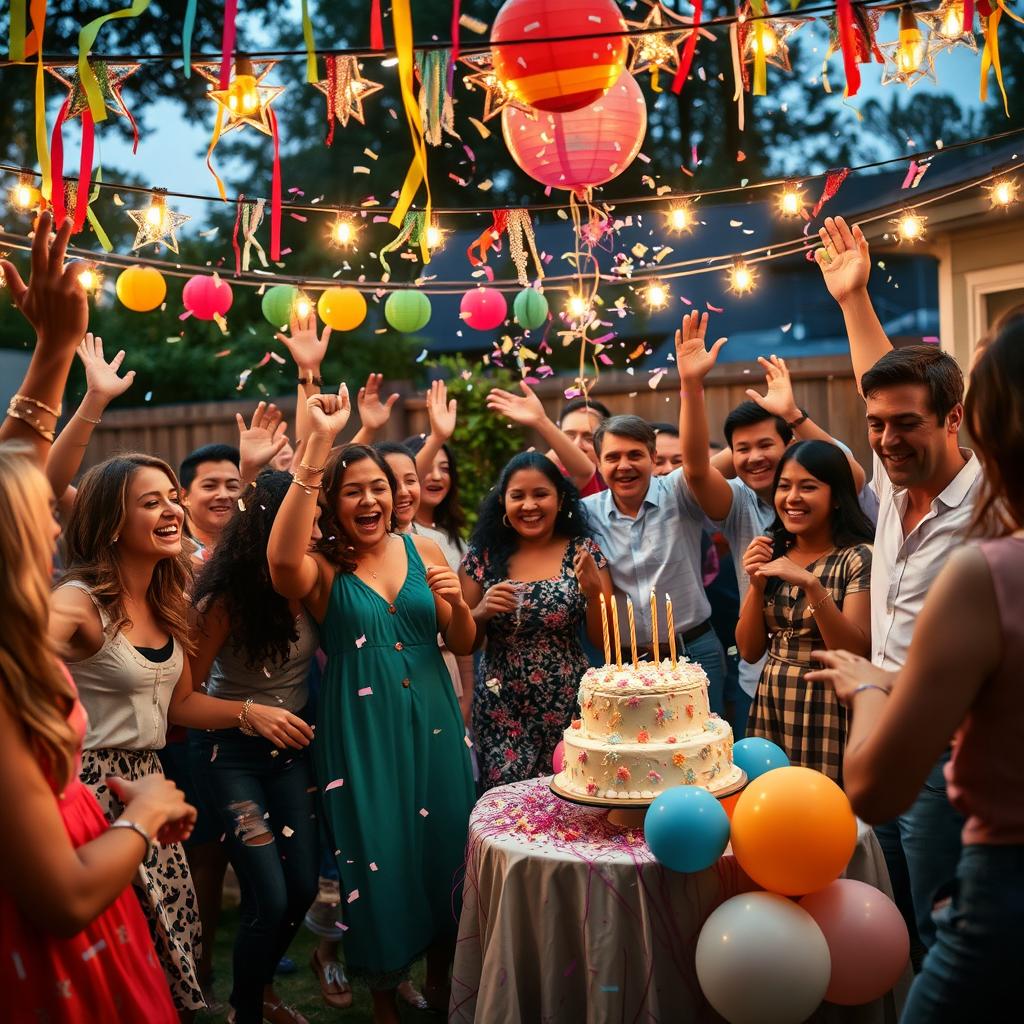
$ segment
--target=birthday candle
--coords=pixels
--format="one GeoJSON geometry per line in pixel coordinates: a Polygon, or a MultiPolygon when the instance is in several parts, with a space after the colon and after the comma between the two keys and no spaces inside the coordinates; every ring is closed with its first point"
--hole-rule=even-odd
{"type": "Polygon", "coordinates": [[[617,601],[613,596],[612,603],[612,623],[615,651],[616,667],[622,669],[621,652],[621,646],[619,622],[617,607],[617,601]]]}
{"type": "Polygon", "coordinates": [[[652,649],[653,661],[656,665],[660,660],[658,623],[658,617],[655,590],[651,591],[650,603],[652,630],[652,649]]]}
{"type": "Polygon", "coordinates": [[[606,600],[603,591],[600,596],[600,600],[604,654],[604,661],[605,665],[610,664],[610,645],[608,619],[606,600]]]}
{"type": "Polygon", "coordinates": [[[630,637],[631,653],[634,670],[638,669],[638,661],[634,609],[631,598],[627,597],[627,612],[630,637]]]}
{"type": "Polygon", "coordinates": [[[667,594],[666,599],[666,606],[667,626],[669,649],[671,665],[676,667],[676,649],[674,623],[671,596],[667,594]]]}

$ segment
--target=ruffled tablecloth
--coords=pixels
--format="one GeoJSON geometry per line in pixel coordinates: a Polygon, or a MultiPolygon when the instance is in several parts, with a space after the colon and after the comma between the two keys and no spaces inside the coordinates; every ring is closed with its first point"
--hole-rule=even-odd
{"type": "MultiPolygon", "coordinates": [[[[703,923],[720,902],[755,887],[728,852],[712,869],[685,876],[660,867],[647,847],[642,832],[609,825],[606,811],[566,803],[551,794],[545,777],[493,789],[478,802],[471,817],[464,896],[454,968],[449,1021],[488,1024],[672,1024],[721,1020],[702,996],[695,974],[695,945],[703,923]]],[[[824,1004],[812,1021],[872,1024],[895,1022],[911,977],[909,967],[895,991],[877,1002],[852,1009],[824,1004]]],[[[858,842],[846,874],[892,895],[883,855],[871,829],[858,822],[858,842]]]]}

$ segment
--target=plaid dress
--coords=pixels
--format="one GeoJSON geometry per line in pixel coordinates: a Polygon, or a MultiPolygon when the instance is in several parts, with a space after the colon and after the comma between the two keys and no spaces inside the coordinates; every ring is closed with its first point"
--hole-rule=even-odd
{"type": "MultiPolygon", "coordinates": [[[[781,746],[793,764],[819,770],[841,785],[841,770],[847,732],[847,714],[829,683],[808,683],[804,674],[812,668],[811,652],[825,645],[802,588],[779,580],[765,599],[764,611],[769,637],[768,655],[751,710],[747,735],[761,736],[781,746]]],[[[869,590],[871,570],[871,546],[857,545],[830,552],[807,567],[831,593],[837,607],[841,609],[846,595],[869,590]]]]}

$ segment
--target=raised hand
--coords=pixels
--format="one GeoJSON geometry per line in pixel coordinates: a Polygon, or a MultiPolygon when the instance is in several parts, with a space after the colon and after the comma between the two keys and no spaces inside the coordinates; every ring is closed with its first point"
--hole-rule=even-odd
{"type": "Polygon", "coordinates": [[[535,428],[547,418],[542,402],[528,384],[521,382],[520,388],[524,394],[521,396],[496,388],[489,392],[486,401],[488,409],[518,424],[535,428]]]}
{"type": "Polygon", "coordinates": [[[772,560],[773,544],[771,539],[765,536],[758,536],[752,541],[743,555],[742,566],[750,581],[751,585],[763,590],[766,580],[760,573],[761,568],[772,560]]]}
{"type": "Polygon", "coordinates": [[[346,383],[341,383],[337,394],[325,393],[310,396],[307,400],[307,411],[312,433],[333,439],[347,425],[351,412],[351,403],[346,383]]]}
{"type": "Polygon", "coordinates": [[[425,399],[427,413],[430,426],[430,432],[437,438],[444,442],[448,441],[454,433],[457,419],[457,400],[453,398],[449,401],[447,395],[447,388],[445,382],[441,380],[435,380],[431,384],[425,399]]]}
{"type": "Polygon", "coordinates": [[[247,719],[250,725],[263,737],[280,749],[288,748],[301,749],[308,746],[312,742],[313,732],[310,726],[299,717],[284,709],[254,703],[249,705],[247,719]]]}
{"type": "Polygon", "coordinates": [[[805,591],[813,585],[816,579],[812,574],[798,565],[786,556],[782,556],[759,565],[757,572],[760,579],[777,578],[787,583],[798,586],[805,591]]]}
{"type": "Polygon", "coordinates": [[[581,589],[588,598],[596,598],[602,590],[601,580],[596,562],[591,552],[585,547],[581,546],[574,555],[573,568],[581,589]]]}
{"type": "Polygon", "coordinates": [[[367,377],[366,384],[357,392],[357,405],[362,427],[372,432],[376,431],[383,427],[389,420],[393,406],[400,397],[398,393],[393,393],[385,402],[381,402],[380,395],[380,390],[384,374],[372,373],[367,377]]]}
{"type": "Polygon", "coordinates": [[[870,261],[869,246],[859,226],[855,225],[851,230],[844,218],[827,218],[818,233],[824,248],[816,249],[814,255],[830,294],[840,304],[853,293],[866,289],[870,272],[870,261]]]}
{"type": "Polygon", "coordinates": [[[766,372],[767,393],[762,395],[754,389],[749,389],[745,392],[748,397],[769,413],[780,417],[788,423],[800,417],[800,411],[796,404],[789,371],[784,359],[773,354],[769,359],[758,357],[758,362],[766,372]]]}
{"type": "Polygon", "coordinates": [[[431,591],[453,608],[458,607],[465,603],[459,578],[456,572],[446,565],[428,565],[426,569],[426,578],[431,591]]]}
{"type": "Polygon", "coordinates": [[[316,314],[311,311],[308,316],[300,320],[293,310],[289,326],[289,333],[277,332],[274,337],[285,345],[292,357],[300,374],[319,375],[321,364],[326,352],[332,328],[326,326],[318,337],[316,314]]]}
{"type": "Polygon", "coordinates": [[[700,383],[715,364],[720,350],[728,339],[724,338],[718,339],[709,350],[706,346],[706,333],[709,319],[708,314],[689,313],[683,316],[681,328],[675,332],[675,351],[678,370],[681,380],[700,383]]]}
{"type": "Polygon", "coordinates": [[[240,473],[242,480],[248,482],[254,480],[258,473],[271,462],[287,443],[285,434],[286,426],[281,411],[274,405],[261,401],[257,406],[248,425],[240,414],[236,413],[236,421],[239,431],[240,473]]]}
{"type": "Polygon", "coordinates": [[[117,375],[125,356],[125,350],[119,350],[109,363],[105,361],[102,338],[87,331],[77,350],[77,354],[85,369],[88,392],[101,401],[104,407],[115,398],[126,392],[135,379],[135,370],[128,370],[122,378],[117,375]]]}

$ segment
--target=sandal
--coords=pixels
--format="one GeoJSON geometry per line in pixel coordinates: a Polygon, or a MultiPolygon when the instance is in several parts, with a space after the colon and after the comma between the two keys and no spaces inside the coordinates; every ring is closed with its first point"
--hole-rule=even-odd
{"type": "Polygon", "coordinates": [[[308,1020],[293,1007],[286,1005],[282,999],[275,1003],[264,999],[262,1013],[264,1021],[270,1024],[309,1024],[308,1020]]]}
{"type": "Polygon", "coordinates": [[[411,981],[411,980],[407,979],[397,986],[397,993],[400,999],[413,1009],[421,1011],[430,1009],[430,1005],[422,993],[418,991],[411,981]]]}
{"type": "Polygon", "coordinates": [[[347,1009],[352,1005],[353,999],[352,989],[346,977],[341,963],[333,960],[326,962],[321,961],[318,950],[314,949],[310,962],[311,969],[319,981],[322,998],[327,1006],[338,1009],[347,1009]]]}

